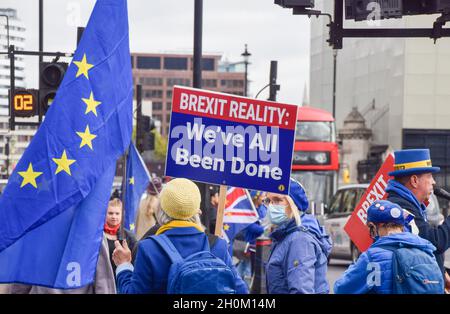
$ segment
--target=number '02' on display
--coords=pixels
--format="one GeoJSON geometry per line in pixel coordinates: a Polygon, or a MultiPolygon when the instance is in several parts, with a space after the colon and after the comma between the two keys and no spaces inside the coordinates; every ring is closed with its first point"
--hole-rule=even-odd
{"type": "Polygon", "coordinates": [[[37,105],[38,107],[37,100],[38,98],[36,94],[36,91],[32,90],[15,90],[13,94],[12,101],[12,108],[15,116],[24,117],[29,117],[33,116],[37,114],[37,105]]]}

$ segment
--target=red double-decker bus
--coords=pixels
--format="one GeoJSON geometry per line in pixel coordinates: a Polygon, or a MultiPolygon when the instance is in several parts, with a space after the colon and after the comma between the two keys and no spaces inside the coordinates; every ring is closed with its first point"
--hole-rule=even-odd
{"type": "Polygon", "coordinates": [[[300,181],[306,190],[310,203],[310,208],[317,210],[321,209],[321,204],[326,204],[337,189],[338,173],[339,167],[338,146],[336,139],[335,121],[331,113],[324,110],[307,106],[299,107],[298,113],[294,152],[292,167],[292,176],[300,181]]]}

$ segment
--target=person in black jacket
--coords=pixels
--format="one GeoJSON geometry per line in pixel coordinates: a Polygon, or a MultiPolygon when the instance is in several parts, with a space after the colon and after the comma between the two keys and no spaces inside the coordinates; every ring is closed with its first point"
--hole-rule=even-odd
{"type": "Polygon", "coordinates": [[[429,224],[425,213],[426,209],[424,202],[428,201],[434,189],[435,181],[432,174],[440,171],[440,167],[433,167],[430,158],[430,153],[428,149],[412,149],[408,150],[394,151],[395,158],[394,171],[388,174],[394,177],[394,180],[390,180],[386,189],[388,196],[387,200],[397,204],[414,215],[414,222],[417,227],[419,236],[431,242],[436,248],[435,255],[437,261],[446,281],[447,287],[450,283],[444,269],[444,253],[450,246],[450,216],[446,218],[442,224],[436,227],[429,224]]]}

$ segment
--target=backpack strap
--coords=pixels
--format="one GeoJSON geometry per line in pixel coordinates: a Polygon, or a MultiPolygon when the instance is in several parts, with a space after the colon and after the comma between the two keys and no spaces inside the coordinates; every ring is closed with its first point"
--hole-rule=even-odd
{"type": "Polygon", "coordinates": [[[174,263],[184,260],[176,248],[170,240],[165,234],[159,234],[161,235],[151,236],[150,239],[154,240],[166,254],[167,254],[173,264],[174,263]]]}

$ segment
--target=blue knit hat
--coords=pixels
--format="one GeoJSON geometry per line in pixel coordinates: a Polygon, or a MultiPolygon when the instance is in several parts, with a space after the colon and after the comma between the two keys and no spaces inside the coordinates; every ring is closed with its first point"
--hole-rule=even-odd
{"type": "Polygon", "coordinates": [[[433,173],[441,171],[439,167],[433,167],[431,162],[430,153],[429,149],[410,149],[406,150],[395,151],[394,153],[395,159],[394,170],[388,174],[395,177],[406,176],[414,174],[427,173],[433,173]]]}
{"type": "Polygon", "coordinates": [[[290,178],[290,182],[289,195],[292,199],[299,210],[303,212],[307,210],[309,206],[309,201],[308,201],[306,193],[302,185],[296,180],[292,178],[290,178]]]}
{"type": "Polygon", "coordinates": [[[400,225],[405,225],[406,221],[406,217],[407,215],[403,209],[398,205],[389,201],[383,200],[378,200],[373,203],[368,209],[367,214],[367,222],[378,223],[394,223],[400,225]]]}

